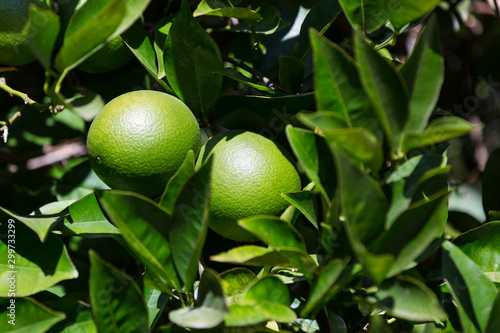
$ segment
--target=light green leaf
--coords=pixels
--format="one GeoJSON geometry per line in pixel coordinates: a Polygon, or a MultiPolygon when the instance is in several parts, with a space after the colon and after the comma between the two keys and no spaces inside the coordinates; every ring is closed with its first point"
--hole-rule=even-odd
{"type": "Polygon", "coordinates": [[[278,277],[274,276],[269,276],[259,279],[247,289],[240,303],[240,304],[245,305],[256,305],[264,301],[269,301],[284,305],[285,306],[291,306],[291,301],[290,294],[288,288],[278,277]]]}
{"type": "Polygon", "coordinates": [[[225,319],[225,325],[229,327],[243,327],[247,326],[254,325],[267,321],[267,316],[258,311],[254,305],[250,305],[233,304],[228,307],[229,313],[225,319]]]}
{"type": "Polygon", "coordinates": [[[242,294],[251,282],[253,282],[257,277],[253,272],[245,268],[237,267],[228,270],[220,274],[221,283],[226,299],[228,299],[233,303],[237,302],[242,294]]]}
{"type": "Polygon", "coordinates": [[[90,272],[89,284],[90,290],[90,299],[96,327],[99,332],[149,332],[148,317],[148,313],[142,293],[136,283],[129,277],[123,274],[117,269],[101,259],[92,249],[89,254],[91,267],[90,272]]]}
{"type": "Polygon", "coordinates": [[[288,260],[279,252],[267,247],[252,245],[245,245],[230,249],[226,252],[219,253],[210,257],[212,261],[236,264],[242,264],[252,266],[282,266],[288,264],[288,260]]]}
{"type": "Polygon", "coordinates": [[[388,0],[384,0],[384,12],[389,13],[389,18],[395,29],[398,30],[402,28],[413,21],[418,19],[422,17],[434,9],[441,1],[439,0],[420,1],[418,0],[402,0],[398,1],[396,5],[392,1],[388,0]]]}
{"type": "Polygon", "coordinates": [[[381,27],[387,19],[387,13],[383,9],[381,0],[338,0],[346,16],[350,23],[354,28],[359,29],[367,33],[373,32],[381,27]]]}
{"type": "Polygon", "coordinates": [[[160,290],[155,289],[148,286],[144,285],[143,290],[144,298],[146,305],[148,313],[149,323],[148,321],[150,327],[154,327],[160,318],[170,298],[170,296],[161,292],[160,290]]]}
{"type": "Polygon", "coordinates": [[[36,301],[30,298],[8,298],[0,301],[0,313],[2,320],[0,320],[0,331],[3,333],[46,333],[55,324],[63,320],[66,317],[64,313],[55,311],[36,301]],[[14,308],[13,312],[8,307],[14,308]]]}
{"type": "Polygon", "coordinates": [[[317,229],[319,229],[318,224],[318,209],[316,199],[311,191],[300,191],[302,192],[287,193],[283,193],[282,196],[289,202],[297,208],[313,225],[317,229]]]}
{"type": "Polygon", "coordinates": [[[199,4],[196,10],[194,11],[193,16],[196,17],[204,15],[216,16],[229,18],[231,17],[248,22],[253,24],[257,23],[262,20],[262,16],[256,12],[252,10],[246,8],[240,7],[233,7],[229,1],[222,6],[221,1],[202,0],[199,4]]]}

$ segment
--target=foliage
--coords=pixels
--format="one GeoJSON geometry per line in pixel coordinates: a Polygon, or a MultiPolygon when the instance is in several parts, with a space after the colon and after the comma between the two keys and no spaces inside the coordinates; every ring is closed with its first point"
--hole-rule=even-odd
{"type": "Polygon", "coordinates": [[[2,67],[0,103],[3,111],[0,182],[2,189],[0,208],[0,332],[42,332],[186,332],[498,332],[499,235],[498,168],[500,150],[481,136],[494,132],[492,110],[498,110],[498,69],[499,32],[498,9],[480,1],[351,1],[339,0],[279,1],[224,1],[88,0],[77,8],[77,1],[60,1],[53,11],[31,6],[29,46],[37,61],[21,67],[2,67]],[[259,240],[253,243],[233,242],[208,229],[211,162],[195,170],[196,157],[191,150],[159,198],[148,198],[140,194],[108,189],[92,171],[82,148],[91,121],[106,101],[126,92],[139,89],[161,90],[179,97],[191,108],[203,129],[202,141],[226,129],[252,130],[283,144],[290,152],[302,177],[303,191],[281,194],[291,204],[281,216],[253,216],[237,222],[259,240]],[[105,75],[79,72],[78,65],[120,34],[134,57],[134,61],[105,75]],[[455,46],[468,43],[477,50],[461,58],[455,46]],[[15,326],[9,323],[10,305],[15,304],[15,326]],[[473,88],[459,91],[461,80],[468,82],[473,88]],[[463,201],[461,194],[469,190],[470,198],[463,201]],[[486,164],[485,151],[491,156],[486,164]]]}

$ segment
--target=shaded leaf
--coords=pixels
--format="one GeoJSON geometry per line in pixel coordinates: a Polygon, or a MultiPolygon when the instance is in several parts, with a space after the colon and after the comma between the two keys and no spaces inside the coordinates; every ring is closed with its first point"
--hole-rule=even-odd
{"type": "Polygon", "coordinates": [[[299,209],[302,214],[311,222],[316,229],[318,229],[318,209],[316,199],[311,191],[300,191],[302,192],[286,193],[281,194],[286,200],[299,209]]]}
{"type": "Polygon", "coordinates": [[[55,311],[36,301],[30,298],[9,298],[0,301],[0,315],[2,316],[2,320],[0,320],[0,331],[4,333],[13,332],[19,332],[42,333],[46,332],[55,324],[61,321],[65,318],[65,314],[61,312],[55,311]],[[14,308],[13,312],[8,307],[14,308]]]}
{"type": "Polygon", "coordinates": [[[434,9],[440,2],[440,0],[421,1],[415,0],[404,0],[398,2],[396,6],[390,1],[386,1],[385,8],[386,6],[386,12],[390,14],[389,19],[397,31],[413,21],[418,19],[425,15],[434,9]]]}
{"type": "Polygon", "coordinates": [[[224,68],[214,72],[223,75],[237,81],[258,91],[269,94],[270,96],[279,94],[276,90],[268,86],[256,83],[253,82],[241,73],[235,69],[227,67],[229,68],[224,68]]]}
{"type": "Polygon", "coordinates": [[[281,19],[281,15],[278,10],[270,6],[265,5],[259,8],[255,11],[263,18],[257,23],[253,24],[244,23],[240,23],[232,27],[232,30],[242,32],[264,34],[268,35],[279,31],[289,26],[290,23],[281,19]]]}
{"type": "Polygon", "coordinates": [[[78,301],[63,301],[59,300],[57,301],[53,301],[45,302],[45,305],[56,311],[60,311],[66,315],[65,319],[61,321],[51,328],[51,332],[73,333],[77,333],[82,331],[90,333],[96,333],[97,331],[93,320],[91,307],[78,301]]]}
{"type": "Polygon", "coordinates": [[[373,0],[338,0],[350,24],[354,27],[368,33],[373,32],[381,27],[387,19],[387,13],[383,9],[381,1],[373,0]]]}
{"type": "Polygon", "coordinates": [[[303,80],[304,74],[305,69],[303,61],[295,57],[291,56],[280,56],[279,65],[279,78],[281,86],[291,93],[299,93],[301,85],[303,80]]]}
{"type": "Polygon", "coordinates": [[[154,327],[160,318],[170,298],[170,296],[161,292],[162,291],[146,286],[146,284],[143,288],[144,299],[145,301],[148,313],[149,323],[148,321],[150,327],[154,327]]]}
{"type": "Polygon", "coordinates": [[[232,17],[253,24],[257,23],[262,20],[262,16],[256,12],[252,10],[246,8],[240,7],[233,7],[229,1],[225,2],[221,1],[202,0],[198,5],[196,9],[193,14],[194,17],[205,15],[224,17],[228,18],[232,17]],[[220,3],[224,3],[222,7],[220,3]]]}
{"type": "Polygon", "coordinates": [[[51,10],[43,9],[33,4],[30,8],[30,16],[28,20],[28,36],[32,37],[28,39],[28,45],[31,51],[36,57],[43,67],[47,70],[51,67],[52,54],[60,28],[60,18],[51,10]],[[43,27],[36,25],[41,22],[44,22],[43,27]]]}

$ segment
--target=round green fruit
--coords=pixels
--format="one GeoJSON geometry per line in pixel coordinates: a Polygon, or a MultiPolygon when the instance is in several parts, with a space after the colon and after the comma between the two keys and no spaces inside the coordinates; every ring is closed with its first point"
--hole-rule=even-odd
{"type": "Polygon", "coordinates": [[[143,90],[126,93],[115,98],[105,105],[93,121],[88,132],[87,142],[88,158],[93,169],[103,182],[112,188],[133,191],[151,197],[162,193],[168,181],[181,165],[188,151],[193,150],[196,154],[200,147],[200,129],[196,119],[188,107],[180,100],[163,92],[143,90]]]}

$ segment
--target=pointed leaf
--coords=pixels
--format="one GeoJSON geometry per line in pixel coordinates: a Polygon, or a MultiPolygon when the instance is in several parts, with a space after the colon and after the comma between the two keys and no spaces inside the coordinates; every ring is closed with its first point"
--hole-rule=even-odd
{"type": "Polygon", "coordinates": [[[172,177],[169,181],[161,198],[159,204],[162,207],[168,212],[171,213],[173,210],[175,201],[181,192],[189,177],[191,177],[194,172],[194,166],[195,158],[194,153],[191,149],[187,154],[185,159],[182,164],[177,171],[172,177]]]}
{"type": "Polygon", "coordinates": [[[149,332],[148,317],[148,312],[143,297],[139,288],[135,282],[129,277],[123,274],[117,269],[101,259],[92,249],[89,254],[90,258],[90,299],[96,327],[99,332],[149,332]]]}
{"type": "Polygon", "coordinates": [[[282,195],[286,200],[299,209],[302,214],[311,222],[316,229],[318,229],[318,209],[316,199],[313,194],[309,191],[300,191],[302,192],[288,193],[283,193],[282,195]]]}
{"type": "Polygon", "coordinates": [[[143,288],[144,299],[147,307],[149,321],[148,323],[150,327],[154,327],[161,316],[170,298],[170,296],[161,292],[161,291],[150,287],[145,285],[143,288]]]}
{"type": "Polygon", "coordinates": [[[256,12],[252,10],[246,8],[240,7],[232,7],[229,1],[225,6],[219,7],[220,3],[219,1],[202,0],[193,14],[194,17],[205,15],[224,17],[228,18],[232,17],[241,20],[254,24],[262,20],[262,16],[256,12]],[[214,4],[215,1],[218,4],[214,4]]]}
{"type": "Polygon", "coordinates": [[[220,69],[214,72],[223,75],[243,84],[256,90],[264,93],[271,96],[280,94],[276,90],[263,84],[255,83],[237,70],[233,68],[226,68],[220,69]]]}
{"type": "Polygon", "coordinates": [[[255,11],[263,18],[260,21],[254,24],[240,23],[231,28],[233,30],[241,32],[263,34],[268,35],[279,31],[289,26],[290,24],[289,22],[282,20],[281,15],[278,10],[270,6],[264,5],[260,7],[255,11]]]}
{"type": "Polygon", "coordinates": [[[369,302],[387,311],[387,313],[398,318],[419,322],[432,321],[438,323],[446,320],[446,314],[439,304],[437,297],[424,283],[414,278],[407,276],[401,276],[384,282],[381,287],[374,295],[367,298],[369,302]]]}
{"type": "Polygon", "coordinates": [[[454,301],[460,304],[463,309],[459,314],[468,318],[464,321],[470,321],[478,331],[484,332],[488,323],[489,317],[497,296],[498,291],[494,284],[485,276],[479,267],[456,246],[447,241],[442,246],[442,268],[444,276],[448,283],[451,289],[454,301]]]}
{"type": "Polygon", "coordinates": [[[213,261],[236,264],[242,264],[252,266],[282,266],[287,264],[288,260],[279,252],[267,247],[252,245],[246,245],[233,248],[225,252],[214,255],[209,258],[213,261]]]}
{"type": "Polygon", "coordinates": [[[16,297],[28,296],[39,292],[45,290],[63,280],[74,279],[78,277],[78,273],[67,253],[67,249],[59,238],[50,233],[42,244],[37,235],[21,223],[15,222],[8,224],[9,228],[2,228],[0,240],[0,297],[7,297],[9,293],[11,279],[14,275],[15,285],[15,293],[16,297]],[[12,235],[17,236],[12,239],[12,235]]]}
{"type": "Polygon", "coordinates": [[[9,298],[0,301],[0,314],[3,320],[0,320],[0,331],[4,333],[15,332],[43,333],[49,331],[52,326],[66,318],[64,313],[55,311],[36,301],[30,298],[9,298]]]}
{"type": "Polygon", "coordinates": [[[213,159],[211,156],[203,165],[186,183],[180,192],[176,201],[169,227],[168,235],[172,250],[172,256],[176,269],[184,283],[186,291],[193,291],[193,284],[198,273],[198,263],[205,240],[208,229],[208,223],[210,188],[211,167],[213,159]]]}
{"type": "Polygon", "coordinates": [[[209,34],[205,31],[191,14],[187,0],[183,0],[180,12],[174,20],[168,34],[164,54],[165,67],[167,80],[178,97],[182,100],[191,108],[198,111],[203,111],[214,104],[220,93],[222,82],[222,76],[213,72],[222,69],[222,60],[218,46],[209,34]],[[184,33],[189,30],[189,34],[184,33]]]}
{"type": "Polygon", "coordinates": [[[180,283],[174,265],[172,257],[171,248],[167,238],[168,226],[170,216],[154,202],[147,198],[134,193],[111,190],[111,191],[96,192],[97,197],[103,208],[112,221],[120,230],[123,237],[129,249],[135,257],[145,265],[148,271],[161,281],[163,284],[168,285],[176,289],[180,289],[180,283]]]}
{"type": "Polygon", "coordinates": [[[361,79],[366,92],[370,98],[374,106],[380,122],[392,148],[393,152],[399,153],[401,147],[404,130],[408,117],[408,103],[407,92],[402,78],[393,65],[385,59],[366,42],[361,34],[358,31],[355,35],[355,52],[361,79]]]}
{"type": "Polygon", "coordinates": [[[406,132],[419,132],[423,131],[436,104],[441,90],[441,86],[444,80],[444,62],[439,37],[438,25],[436,17],[433,17],[422,30],[417,43],[412,53],[401,69],[401,73],[404,78],[410,93],[409,116],[408,122],[406,128],[406,132]]]}

